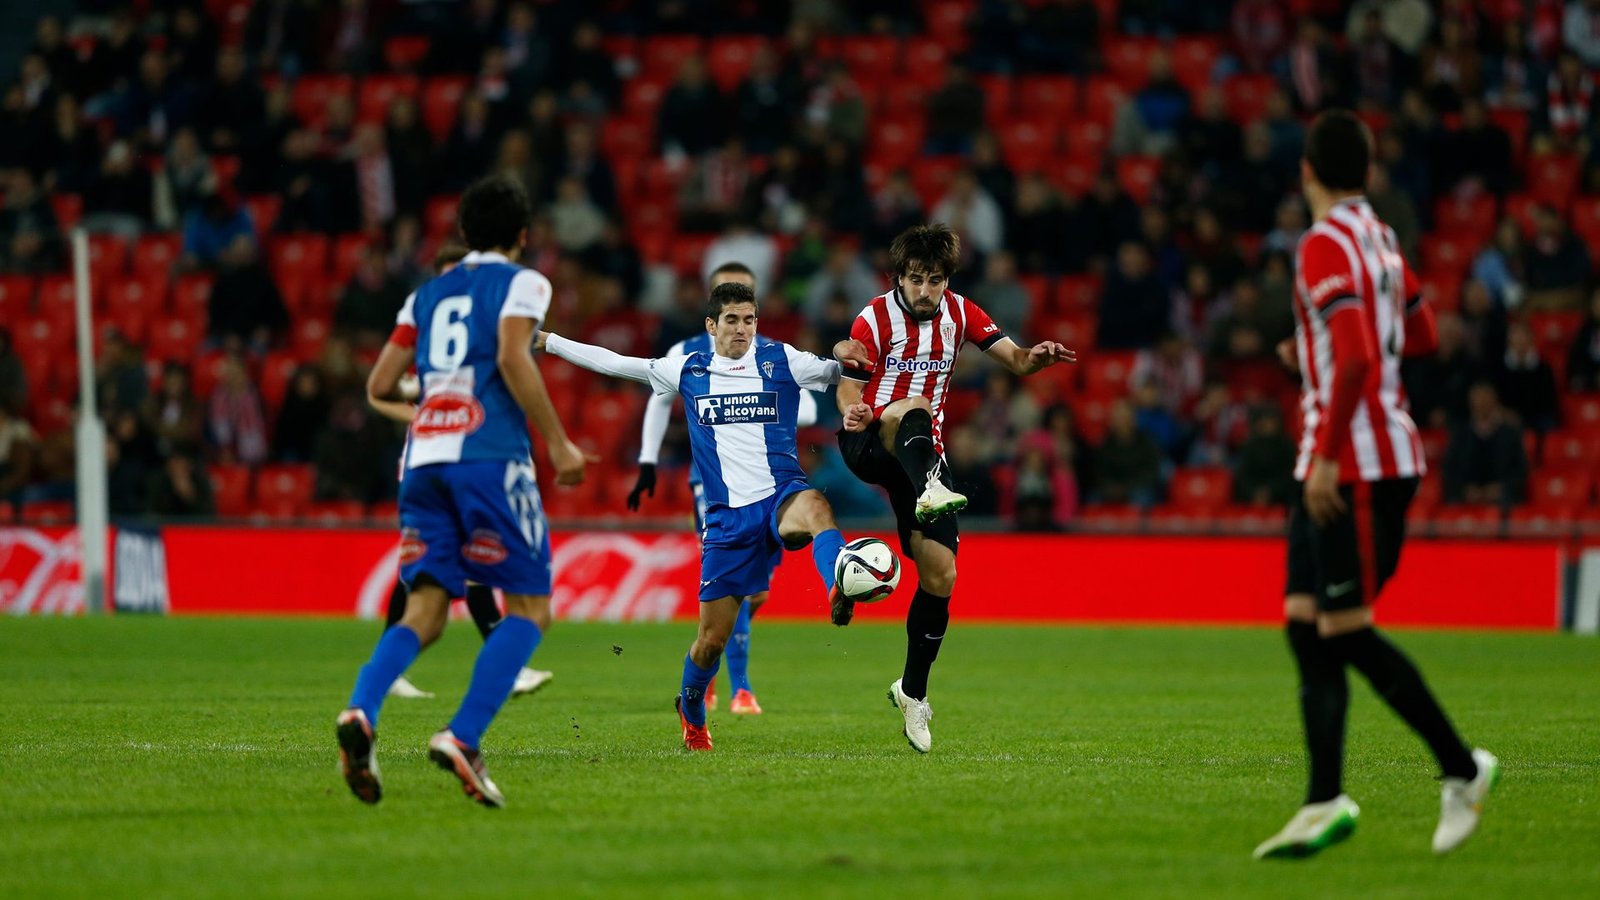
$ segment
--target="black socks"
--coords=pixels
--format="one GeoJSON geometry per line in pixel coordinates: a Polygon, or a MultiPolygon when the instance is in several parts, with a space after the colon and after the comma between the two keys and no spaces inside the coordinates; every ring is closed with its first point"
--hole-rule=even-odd
{"type": "Polygon", "coordinates": [[[466,591],[465,600],[470,614],[477,628],[486,640],[492,629],[498,624],[502,617],[491,587],[479,584],[468,584],[466,591]]]}
{"type": "Polygon", "coordinates": [[[1289,621],[1286,626],[1287,637],[1299,668],[1300,682],[1299,696],[1310,765],[1310,778],[1305,802],[1309,804],[1332,800],[1342,792],[1342,768],[1345,726],[1349,695],[1344,665],[1320,637],[1315,623],[1289,621]]]}
{"type": "Polygon", "coordinates": [[[914,408],[903,416],[895,435],[895,455],[904,469],[914,491],[920,493],[926,484],[929,471],[937,458],[933,437],[933,423],[930,415],[926,410],[914,408]]]}
{"type": "Polygon", "coordinates": [[[1324,643],[1337,657],[1355,667],[1369,682],[1382,699],[1429,745],[1445,776],[1471,779],[1477,775],[1477,767],[1470,754],[1415,666],[1402,652],[1370,627],[1326,639],[1324,643]]]}
{"type": "Polygon", "coordinates": [[[900,689],[909,697],[920,700],[926,699],[927,684],[931,667],[938,655],[949,621],[949,597],[934,596],[919,586],[911,603],[906,622],[908,650],[900,689]]]}

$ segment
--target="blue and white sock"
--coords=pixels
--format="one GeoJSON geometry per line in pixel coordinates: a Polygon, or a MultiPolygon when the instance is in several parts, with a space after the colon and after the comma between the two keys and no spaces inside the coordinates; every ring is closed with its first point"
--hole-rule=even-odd
{"type": "Polygon", "coordinates": [[[827,590],[831,592],[834,586],[836,560],[845,543],[841,533],[836,529],[830,529],[815,536],[812,543],[812,550],[814,562],[827,590]]]}
{"type": "Polygon", "coordinates": [[[360,671],[348,706],[362,709],[372,727],[376,728],[382,704],[391,685],[415,661],[421,650],[420,637],[406,625],[395,625],[383,633],[368,662],[360,671]]]}
{"type": "Polygon", "coordinates": [[[456,738],[468,747],[477,748],[490,723],[509,696],[520,669],[526,664],[541,640],[542,634],[537,624],[525,617],[508,615],[499,622],[490,633],[479,653],[467,693],[449,727],[456,738]]]}
{"type": "Polygon", "coordinates": [[[750,601],[746,600],[741,602],[740,610],[724,653],[727,660],[732,691],[736,693],[741,690],[751,690],[748,674],[749,649],[752,609],[750,601]]]}
{"type": "Polygon", "coordinates": [[[706,719],[705,692],[720,668],[721,657],[708,668],[702,668],[693,661],[692,656],[686,654],[684,665],[681,691],[682,707],[685,718],[692,724],[704,727],[706,719]]]}

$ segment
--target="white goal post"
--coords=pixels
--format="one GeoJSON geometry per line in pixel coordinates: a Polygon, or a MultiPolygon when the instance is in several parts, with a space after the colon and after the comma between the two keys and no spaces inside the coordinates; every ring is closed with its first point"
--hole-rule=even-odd
{"type": "Polygon", "coordinates": [[[80,382],[80,409],[76,427],[76,501],[78,528],[82,542],[81,573],[86,609],[92,613],[103,613],[107,607],[108,505],[105,430],[97,405],[88,238],[85,229],[77,228],[72,233],[78,366],[80,382]]]}

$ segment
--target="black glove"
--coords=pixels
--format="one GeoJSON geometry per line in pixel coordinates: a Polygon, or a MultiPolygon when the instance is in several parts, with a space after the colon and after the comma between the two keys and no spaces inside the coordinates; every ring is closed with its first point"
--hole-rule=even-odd
{"type": "Polygon", "coordinates": [[[656,464],[641,464],[639,474],[635,486],[626,499],[626,505],[631,510],[636,511],[640,508],[641,495],[647,492],[653,499],[656,482],[656,464]]]}

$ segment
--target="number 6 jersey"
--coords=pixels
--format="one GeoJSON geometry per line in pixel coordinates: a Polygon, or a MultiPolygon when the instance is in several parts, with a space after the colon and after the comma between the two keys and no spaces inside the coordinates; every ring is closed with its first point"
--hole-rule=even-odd
{"type": "Polygon", "coordinates": [[[403,463],[406,469],[441,463],[486,460],[528,461],[531,448],[525,417],[499,371],[497,363],[499,321],[513,315],[534,320],[536,330],[547,314],[553,290],[546,276],[514,264],[500,254],[472,252],[454,269],[423,284],[404,301],[391,341],[402,346],[413,345],[422,392],[403,463]]]}

